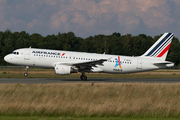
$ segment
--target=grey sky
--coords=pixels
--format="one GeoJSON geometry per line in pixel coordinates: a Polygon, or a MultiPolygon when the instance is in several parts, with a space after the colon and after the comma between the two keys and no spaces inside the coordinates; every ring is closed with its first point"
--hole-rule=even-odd
{"type": "Polygon", "coordinates": [[[165,32],[173,32],[180,40],[180,0],[0,0],[0,31],[5,31],[8,27],[12,32],[19,31],[25,31],[31,34],[34,33],[38,33],[44,36],[54,34],[62,33],[71,31],[75,33],[76,36],[85,38],[96,35],[101,34],[110,35],[115,32],[118,32],[124,35],[125,34],[129,33],[133,35],[144,34],[152,36],[161,34],[165,32]]]}

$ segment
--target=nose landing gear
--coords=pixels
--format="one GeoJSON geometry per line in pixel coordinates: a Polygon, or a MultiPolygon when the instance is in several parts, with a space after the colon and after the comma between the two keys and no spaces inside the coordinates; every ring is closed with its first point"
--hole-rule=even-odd
{"type": "Polygon", "coordinates": [[[26,73],[25,71],[24,75],[26,78],[28,76],[28,72],[27,74],[28,71],[28,68],[30,67],[26,66],[26,73]]]}

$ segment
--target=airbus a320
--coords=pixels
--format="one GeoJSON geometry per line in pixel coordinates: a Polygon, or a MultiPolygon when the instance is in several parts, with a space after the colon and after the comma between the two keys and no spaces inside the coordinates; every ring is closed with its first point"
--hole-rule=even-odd
{"type": "Polygon", "coordinates": [[[77,52],[58,50],[41,49],[33,48],[23,48],[15,50],[10,54],[6,55],[4,58],[5,61],[11,64],[18,65],[26,66],[26,70],[24,74],[24,77],[28,75],[27,71],[28,71],[29,66],[38,67],[49,68],[54,69],[55,73],[55,74],[62,75],[68,75],[72,73],[82,72],[81,73],[83,74],[80,76],[81,80],[87,80],[87,76],[85,74],[86,72],[109,73],[121,74],[126,73],[131,73],[140,72],[158,69],[175,66],[173,65],[175,64],[169,61],[165,61],[166,58],[174,35],[173,33],[164,33],[143,55],[134,57],[134,56],[113,55],[107,54],[86,53],[82,52],[77,52]]]}

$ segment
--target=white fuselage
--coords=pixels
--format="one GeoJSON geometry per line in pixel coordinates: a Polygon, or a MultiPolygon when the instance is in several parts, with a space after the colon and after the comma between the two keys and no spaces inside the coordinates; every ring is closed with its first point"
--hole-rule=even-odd
{"type": "MultiPolygon", "coordinates": [[[[54,50],[39,49],[31,48],[21,48],[23,49],[19,49],[15,50],[12,54],[5,55],[4,60],[11,64],[27,66],[41,67],[48,68],[54,68],[57,63],[73,64],[80,63],[84,63],[98,60],[103,59],[107,59],[107,61],[102,62],[104,63],[94,65],[91,69],[84,71],[87,72],[96,72],[115,73],[119,73],[117,74],[125,73],[129,73],[145,71],[157,69],[162,68],[167,68],[166,64],[156,65],[152,64],[155,63],[152,61],[156,61],[157,62],[161,60],[157,59],[156,59],[144,57],[134,57],[117,55],[97,54],[93,53],[75,52],[66,51],[54,50]]],[[[79,67],[83,67],[83,64],[82,66],[79,67]]]]}

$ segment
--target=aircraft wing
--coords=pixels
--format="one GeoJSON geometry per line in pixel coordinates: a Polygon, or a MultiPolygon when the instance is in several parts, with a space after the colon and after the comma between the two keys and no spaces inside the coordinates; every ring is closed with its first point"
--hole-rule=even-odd
{"type": "Polygon", "coordinates": [[[77,63],[72,63],[73,66],[94,66],[98,64],[101,64],[105,61],[107,61],[107,59],[99,59],[101,60],[90,61],[77,63]]]}
{"type": "Polygon", "coordinates": [[[80,70],[86,70],[84,69],[88,70],[86,69],[90,70],[92,67],[96,67],[96,65],[103,65],[101,64],[105,61],[108,61],[110,59],[98,59],[100,60],[88,61],[83,62],[71,63],[60,63],[61,65],[74,66],[78,68],[80,70]]]}

